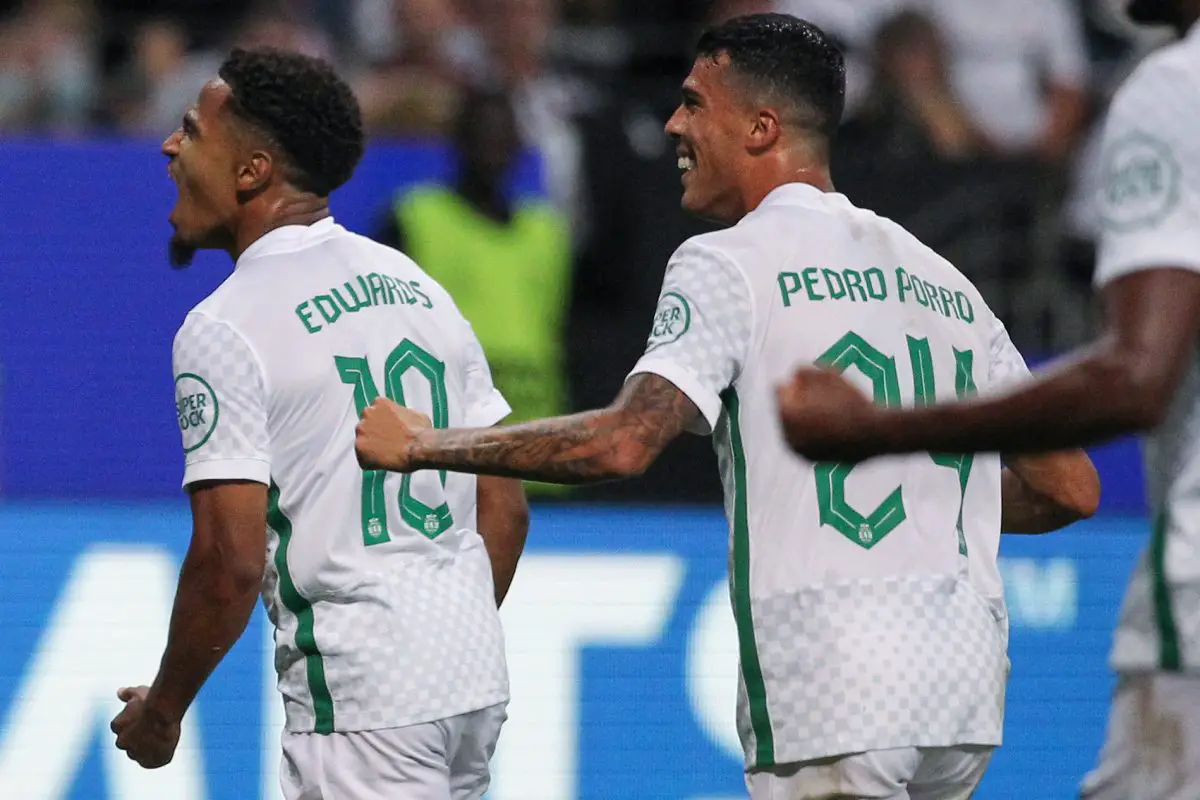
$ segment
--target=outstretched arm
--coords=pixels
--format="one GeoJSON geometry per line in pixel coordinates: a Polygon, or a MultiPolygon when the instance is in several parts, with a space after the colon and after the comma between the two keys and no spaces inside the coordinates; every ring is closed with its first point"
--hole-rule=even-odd
{"type": "Polygon", "coordinates": [[[1002,511],[1001,530],[1006,533],[1037,534],[1051,532],[1093,515],[1097,510],[1100,499],[1100,481],[1094,466],[1086,453],[1081,450],[1071,450],[1043,455],[1006,458],[1001,484],[1002,511]]]}
{"type": "Polygon", "coordinates": [[[655,374],[641,373],[629,378],[614,402],[604,409],[509,426],[480,429],[433,429],[422,415],[382,399],[366,410],[357,430],[356,448],[363,467],[408,472],[424,469],[438,469],[567,484],[596,482],[633,477],[645,471],[669,443],[701,415],[696,405],[671,382],[655,374]]]}
{"type": "Polygon", "coordinates": [[[1154,428],[1161,422],[1181,381],[1200,328],[1200,273],[1186,269],[1164,268],[1131,273],[1112,282],[1101,292],[1108,326],[1099,340],[1035,381],[993,398],[904,410],[878,409],[838,375],[804,368],[780,394],[781,417],[792,448],[807,458],[853,460],[879,455],[923,451],[1033,453],[1084,446],[1120,435],[1154,428]]]}

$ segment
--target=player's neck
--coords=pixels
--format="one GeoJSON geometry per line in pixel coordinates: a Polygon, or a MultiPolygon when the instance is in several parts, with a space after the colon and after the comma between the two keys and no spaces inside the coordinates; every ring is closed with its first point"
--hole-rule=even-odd
{"type": "Polygon", "coordinates": [[[294,225],[308,226],[330,216],[327,198],[318,197],[307,193],[283,196],[264,206],[262,213],[252,213],[249,208],[244,208],[241,223],[235,233],[233,250],[229,253],[235,262],[250,245],[272,231],[282,227],[294,225]]]}
{"type": "Polygon", "coordinates": [[[770,193],[782,186],[798,183],[812,186],[823,192],[833,192],[834,187],[828,167],[820,166],[781,171],[774,174],[763,176],[763,178],[750,184],[745,191],[747,213],[757,208],[770,193]]]}

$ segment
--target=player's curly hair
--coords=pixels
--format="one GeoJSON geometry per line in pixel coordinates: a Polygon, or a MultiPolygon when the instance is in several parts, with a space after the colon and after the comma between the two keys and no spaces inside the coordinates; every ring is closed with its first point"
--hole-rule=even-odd
{"type": "Polygon", "coordinates": [[[364,151],[364,134],[360,108],[354,93],[326,61],[301,54],[268,48],[234,49],[217,73],[232,88],[231,110],[281,151],[288,168],[288,181],[297,188],[325,197],[349,180],[364,151]]]}
{"type": "Polygon", "coordinates": [[[731,68],[761,90],[770,93],[792,106],[800,123],[831,141],[836,134],[844,108],[845,84],[845,67],[843,55],[834,41],[815,25],[787,14],[763,13],[737,17],[704,32],[697,45],[697,56],[715,59],[722,55],[728,56],[731,68]]]}

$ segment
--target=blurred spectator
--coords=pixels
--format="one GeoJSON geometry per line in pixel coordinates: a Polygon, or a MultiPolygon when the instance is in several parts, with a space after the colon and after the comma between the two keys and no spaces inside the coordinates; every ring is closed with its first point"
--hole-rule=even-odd
{"type": "Polygon", "coordinates": [[[358,36],[368,46],[369,69],[356,86],[367,127],[379,135],[432,135],[448,133],[457,104],[462,81],[481,60],[482,43],[458,5],[450,0],[362,0],[357,9],[358,36]]]}
{"type": "Polygon", "coordinates": [[[126,133],[137,135],[164,135],[177,126],[184,111],[198,94],[200,89],[216,72],[221,60],[220,53],[204,51],[190,53],[188,36],[182,24],[172,19],[160,18],[147,21],[138,26],[133,36],[128,61],[111,80],[104,111],[107,123],[126,133]]]}
{"type": "Polygon", "coordinates": [[[91,5],[83,0],[27,0],[0,28],[0,129],[11,131],[17,129],[61,133],[78,131],[87,125],[96,90],[95,71],[96,45],[94,12],[91,5]]]}
{"type": "Polygon", "coordinates": [[[968,159],[989,149],[986,138],[964,109],[952,87],[946,63],[945,45],[938,29],[928,17],[917,11],[909,10],[901,12],[883,23],[875,35],[872,50],[873,74],[859,116],[844,126],[843,136],[863,152],[874,153],[876,158],[928,158],[950,161],[968,159]]]}
{"type": "Polygon", "coordinates": [[[589,234],[589,217],[586,192],[581,175],[581,139],[576,120],[596,99],[586,84],[552,69],[548,59],[549,37],[560,17],[558,0],[472,0],[487,49],[484,78],[499,81],[514,97],[521,140],[542,154],[544,179],[551,201],[567,216],[574,243],[581,244],[589,234]]]}
{"type": "Polygon", "coordinates": [[[1017,156],[1033,155],[1048,163],[1062,163],[1077,144],[1085,121],[1088,62],[1079,7],[1070,0],[910,0],[925,9],[942,30],[951,50],[953,83],[970,115],[1002,153],[1017,156]]]}
{"type": "Polygon", "coordinates": [[[327,58],[333,54],[330,40],[311,20],[304,4],[283,2],[279,0],[260,0],[248,8],[226,38],[227,44],[214,48],[194,49],[183,24],[170,17],[152,18],[138,25],[132,37],[127,61],[110,82],[106,107],[107,122],[124,132],[136,135],[164,135],[177,126],[183,113],[205,83],[214,77],[229,48],[267,46],[296,51],[327,58]]]}
{"type": "MultiPolygon", "coordinates": [[[[513,407],[512,422],[559,415],[568,410],[564,358],[564,328],[571,277],[570,249],[566,221],[547,203],[531,199],[511,199],[506,192],[507,180],[520,149],[512,103],[506,94],[475,89],[466,95],[455,125],[454,146],[458,167],[453,187],[423,186],[400,193],[382,223],[378,239],[405,252],[446,288],[474,329],[486,353],[497,386],[513,407]]],[[[537,494],[562,493],[561,487],[530,486],[537,494]]]]}
{"type": "MultiPolygon", "coordinates": [[[[846,60],[846,119],[856,115],[865,99],[871,82],[873,42],[880,23],[907,6],[912,6],[917,0],[815,0],[769,0],[764,6],[779,12],[788,13],[813,22],[839,42],[846,60]]],[[[747,0],[740,0],[744,11],[747,0]]]]}

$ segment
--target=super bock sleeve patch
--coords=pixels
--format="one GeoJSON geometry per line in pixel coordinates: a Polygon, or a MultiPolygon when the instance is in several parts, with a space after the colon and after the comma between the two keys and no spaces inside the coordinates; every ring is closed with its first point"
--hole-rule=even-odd
{"type": "Polygon", "coordinates": [[[676,292],[667,292],[661,298],[656,310],[646,352],[650,352],[658,347],[675,342],[688,332],[691,325],[692,315],[691,304],[683,294],[676,292]]]}
{"type": "Polygon", "coordinates": [[[211,385],[204,378],[192,373],[182,373],[175,378],[175,395],[178,422],[182,437],[185,452],[190,453],[204,446],[210,439],[218,424],[220,411],[218,398],[211,385]]]}
{"type": "Polygon", "coordinates": [[[1106,229],[1118,233],[1154,226],[1174,210],[1180,199],[1181,172],[1173,150],[1166,142],[1143,132],[1132,132],[1113,141],[1105,151],[1103,165],[1103,186],[1098,199],[1098,207],[1106,229]]]}

